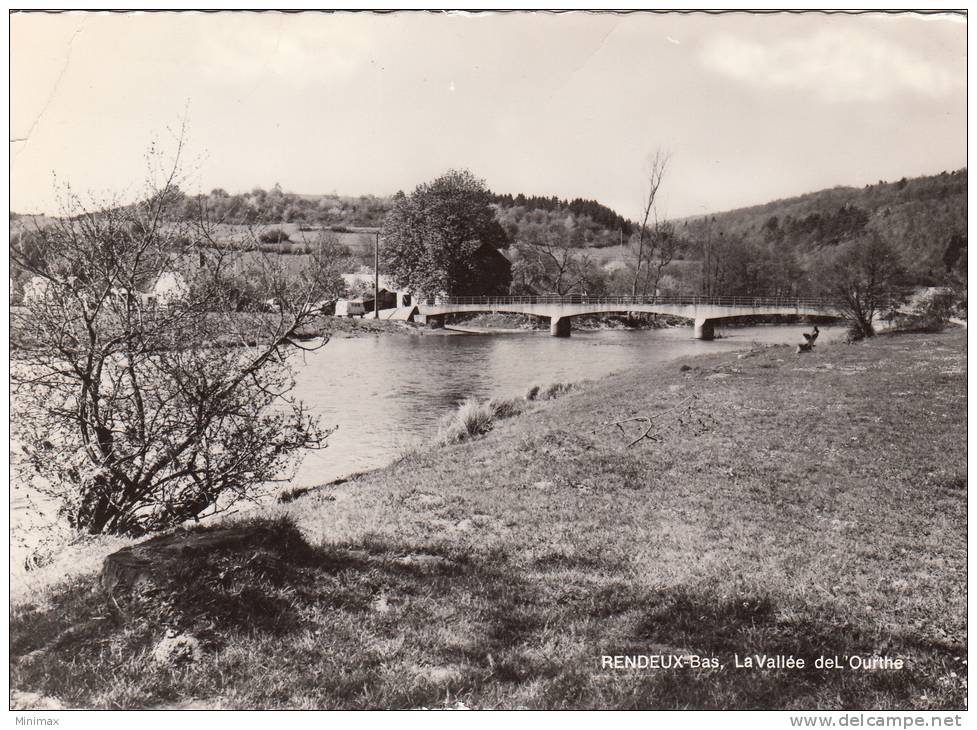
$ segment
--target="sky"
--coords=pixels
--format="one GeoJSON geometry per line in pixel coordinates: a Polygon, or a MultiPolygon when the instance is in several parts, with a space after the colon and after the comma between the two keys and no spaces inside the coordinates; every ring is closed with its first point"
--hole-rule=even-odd
{"type": "Polygon", "coordinates": [[[670,155],[659,197],[662,216],[681,217],[737,208],[838,185],[860,185],[962,168],[966,165],[966,22],[961,16],[904,14],[501,13],[101,13],[15,14],[10,19],[10,204],[13,211],[58,213],[55,179],[95,199],[138,196],[147,177],[147,150],[172,154],[179,126],[186,122],[183,189],[194,193],[220,187],[234,193],[280,184],[286,192],[388,195],[431,180],[449,169],[469,168],[494,191],[597,199],[632,220],[639,217],[651,160],[658,149],[670,155]]]}

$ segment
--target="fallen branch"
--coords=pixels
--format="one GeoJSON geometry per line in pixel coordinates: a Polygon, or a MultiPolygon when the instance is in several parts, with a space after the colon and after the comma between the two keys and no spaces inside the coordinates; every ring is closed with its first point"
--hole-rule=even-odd
{"type": "Polygon", "coordinates": [[[629,441],[626,447],[630,448],[644,440],[659,442],[663,433],[671,428],[691,427],[694,435],[698,435],[708,430],[718,422],[710,415],[697,413],[694,407],[699,397],[693,394],[687,397],[674,406],[652,416],[645,416],[641,415],[602,424],[606,426],[617,427],[626,438],[630,438],[623,424],[640,423],[645,425],[643,432],[638,436],[629,441]]]}

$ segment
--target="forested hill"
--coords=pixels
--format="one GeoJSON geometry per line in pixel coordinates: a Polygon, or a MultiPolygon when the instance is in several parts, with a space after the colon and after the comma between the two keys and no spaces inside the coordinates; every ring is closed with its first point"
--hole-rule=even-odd
{"type": "MultiPolygon", "coordinates": [[[[801,255],[857,237],[867,231],[875,231],[894,245],[913,272],[936,279],[956,265],[967,233],[967,168],[955,171],[891,182],[881,181],[863,188],[838,187],[759,205],[706,216],[705,220],[724,233],[758,243],[791,249],[801,255]]],[[[700,226],[705,219],[701,216],[674,221],[679,232],[700,226]]]]}
{"type": "MultiPolygon", "coordinates": [[[[172,213],[178,219],[197,219],[204,210],[209,220],[233,225],[250,224],[294,224],[301,227],[325,227],[340,230],[363,227],[380,227],[393,204],[393,197],[371,195],[353,196],[297,194],[283,191],[277,184],[269,190],[255,188],[250,192],[231,194],[218,187],[208,194],[188,195],[181,193],[172,213]]],[[[561,224],[576,231],[580,242],[576,245],[597,247],[615,245],[631,235],[632,223],[596,200],[574,199],[569,201],[553,197],[489,193],[489,199],[511,240],[516,240],[527,226],[561,224]]]]}
{"type": "Polygon", "coordinates": [[[615,211],[595,200],[576,198],[570,201],[556,197],[528,196],[521,193],[514,196],[510,194],[492,194],[497,210],[497,216],[512,240],[516,239],[520,231],[528,225],[542,225],[560,221],[574,224],[569,227],[577,231],[578,245],[596,247],[616,245],[630,237],[633,230],[633,224],[615,211]]]}

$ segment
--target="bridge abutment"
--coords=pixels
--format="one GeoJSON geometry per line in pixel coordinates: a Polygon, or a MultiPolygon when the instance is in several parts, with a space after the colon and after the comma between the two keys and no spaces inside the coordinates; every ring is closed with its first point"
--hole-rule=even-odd
{"type": "Polygon", "coordinates": [[[696,319],[694,322],[694,339],[709,340],[714,339],[714,320],[708,319],[696,319]]]}
{"type": "Polygon", "coordinates": [[[571,321],[569,317],[550,317],[550,335],[556,337],[570,337],[571,333],[571,321]]]}

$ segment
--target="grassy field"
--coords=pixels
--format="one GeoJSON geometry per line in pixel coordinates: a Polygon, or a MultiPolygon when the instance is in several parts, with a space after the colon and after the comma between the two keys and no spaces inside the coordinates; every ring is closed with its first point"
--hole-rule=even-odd
{"type": "MultiPolygon", "coordinates": [[[[334,237],[341,244],[348,248],[354,260],[367,267],[372,267],[375,243],[375,233],[354,228],[336,232],[321,226],[305,226],[295,223],[275,225],[265,225],[250,227],[241,225],[221,224],[215,229],[218,241],[242,244],[252,233],[258,235],[271,229],[279,229],[289,234],[289,241],[283,245],[296,261],[306,262],[307,255],[301,252],[306,244],[314,247],[320,235],[334,237]]],[[[623,249],[619,246],[596,248],[585,247],[578,250],[581,255],[585,255],[600,267],[609,271],[624,268],[627,262],[633,259],[634,254],[623,249]]],[[[693,276],[693,270],[698,271],[701,261],[677,260],[670,263],[665,272],[686,281],[693,276]]]]}
{"type": "Polygon", "coordinates": [[[147,610],[106,602],[92,574],[77,574],[48,588],[38,585],[14,602],[11,618],[11,687],[55,698],[69,707],[391,708],[464,706],[482,708],[964,708],[966,701],[966,331],[885,337],[856,345],[823,345],[807,356],[782,346],[656,365],[578,387],[554,400],[526,403],[523,414],[497,422],[487,436],[411,454],[387,469],[315,491],[262,516],[289,547],[281,558],[260,550],[189,560],[168,609],[147,610]],[[194,631],[206,644],[203,659],[182,668],[151,662],[150,652],[168,624],[194,631]],[[716,657],[722,668],[616,669],[602,667],[602,655],[658,655],[716,657]],[[737,669],[734,658],[761,654],[803,657],[805,669],[737,669]],[[671,423],[656,439],[633,442],[648,426],[609,423],[640,415],[671,423]],[[851,656],[900,658],[903,669],[850,669],[851,656]],[[842,670],[814,668],[818,656],[841,658],[842,670]]]}

